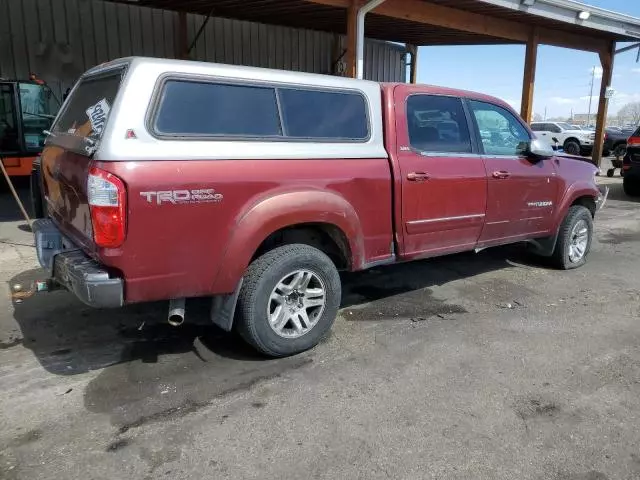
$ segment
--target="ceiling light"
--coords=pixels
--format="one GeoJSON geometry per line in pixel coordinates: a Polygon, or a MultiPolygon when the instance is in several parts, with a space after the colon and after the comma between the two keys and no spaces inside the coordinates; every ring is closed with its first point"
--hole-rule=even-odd
{"type": "Polygon", "coordinates": [[[578,14],[578,18],[581,20],[585,20],[589,19],[591,14],[590,13],[589,11],[580,11],[578,14]]]}

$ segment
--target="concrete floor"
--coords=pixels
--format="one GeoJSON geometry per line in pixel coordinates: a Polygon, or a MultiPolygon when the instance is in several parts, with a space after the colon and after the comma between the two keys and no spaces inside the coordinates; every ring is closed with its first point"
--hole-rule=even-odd
{"type": "MultiPolygon", "coordinates": [[[[140,305],[120,311],[97,311],[84,307],[65,291],[11,301],[9,288],[17,282],[25,285],[39,276],[31,240],[6,194],[0,200],[0,327],[0,478],[5,479],[303,479],[534,479],[595,480],[640,478],[640,274],[640,205],[623,196],[620,178],[600,179],[612,188],[610,200],[596,221],[596,240],[587,266],[574,272],[553,271],[515,246],[345,275],[344,307],[329,339],[310,352],[282,360],[261,359],[234,337],[198,324],[175,329],[165,324],[166,304],[140,305]]],[[[193,301],[188,307],[191,319],[204,320],[207,304],[193,301]]]]}

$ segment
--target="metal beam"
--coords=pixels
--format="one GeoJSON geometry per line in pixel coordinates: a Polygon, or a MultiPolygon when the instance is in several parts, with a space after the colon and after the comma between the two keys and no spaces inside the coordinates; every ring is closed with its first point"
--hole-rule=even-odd
{"type": "Polygon", "coordinates": [[[370,0],[358,9],[357,16],[356,41],[356,78],[363,79],[364,75],[364,45],[365,41],[364,24],[366,14],[368,13],[386,1],[387,0],[370,0]]]}
{"type": "Polygon", "coordinates": [[[624,47],[616,50],[615,53],[616,54],[622,53],[636,48],[640,47],[640,41],[639,43],[635,43],[629,46],[624,47]]]}
{"type": "Polygon", "coordinates": [[[602,152],[605,132],[605,126],[607,115],[608,105],[608,101],[605,97],[606,89],[611,85],[615,54],[615,42],[610,42],[609,48],[605,51],[600,53],[600,59],[603,72],[602,73],[600,92],[596,124],[596,130],[592,158],[594,164],[600,169],[601,164],[602,152]]]}
{"type": "Polygon", "coordinates": [[[521,116],[527,123],[531,123],[533,112],[533,99],[535,78],[539,38],[537,29],[534,29],[531,34],[527,43],[526,47],[522,94],[521,105],[521,116]]]}
{"type": "MultiPolygon", "coordinates": [[[[533,28],[532,24],[498,18],[490,15],[480,14],[419,0],[393,0],[376,7],[375,14],[408,21],[497,38],[513,42],[526,44],[533,28]]],[[[538,29],[539,43],[587,51],[598,52],[605,50],[609,40],[571,33],[543,27],[538,29]]],[[[306,0],[307,2],[329,6],[347,8],[351,7],[351,0],[306,0]]]]}

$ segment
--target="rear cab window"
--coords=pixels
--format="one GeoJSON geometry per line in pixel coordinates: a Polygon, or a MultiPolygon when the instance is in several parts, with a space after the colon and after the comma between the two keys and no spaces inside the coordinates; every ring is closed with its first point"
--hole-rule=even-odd
{"type": "Polygon", "coordinates": [[[364,142],[370,137],[370,125],[367,104],[363,95],[358,92],[326,90],[306,87],[235,84],[212,81],[199,81],[191,79],[170,79],[163,81],[158,101],[151,118],[150,129],[158,138],[241,139],[295,141],[364,142]]]}
{"type": "Polygon", "coordinates": [[[79,143],[75,145],[77,149],[87,151],[85,147],[90,146],[100,139],[105,129],[124,75],[124,68],[113,70],[81,79],[74,89],[52,127],[53,138],[64,137],[77,139],[79,143]]]}

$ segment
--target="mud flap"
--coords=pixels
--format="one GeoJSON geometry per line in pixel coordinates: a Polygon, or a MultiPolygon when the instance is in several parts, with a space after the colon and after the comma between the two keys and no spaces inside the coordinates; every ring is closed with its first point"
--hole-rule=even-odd
{"type": "Polygon", "coordinates": [[[527,243],[531,246],[534,253],[543,257],[551,257],[555,249],[558,237],[557,231],[555,234],[545,238],[543,238],[528,240],[527,243]]]}
{"type": "Polygon", "coordinates": [[[218,295],[213,297],[211,312],[211,321],[216,325],[226,331],[231,331],[238,297],[244,279],[241,279],[233,293],[225,295],[218,295]]]}

